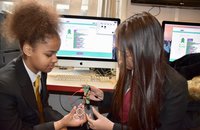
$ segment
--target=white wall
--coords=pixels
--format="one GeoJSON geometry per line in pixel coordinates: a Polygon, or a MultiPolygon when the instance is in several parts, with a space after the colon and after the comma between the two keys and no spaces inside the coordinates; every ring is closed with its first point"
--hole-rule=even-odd
{"type": "MultiPolygon", "coordinates": [[[[159,21],[162,22],[163,20],[174,21],[192,22],[195,22],[200,23],[200,10],[196,9],[187,8],[187,9],[164,7],[160,7],[160,14],[156,16],[159,21]]],[[[142,6],[131,4],[131,0],[122,0],[122,8],[121,12],[124,12],[121,15],[122,22],[125,18],[127,18],[132,15],[139,12],[146,11],[148,12],[150,9],[150,13],[154,15],[158,14],[159,12],[159,7],[155,7],[152,9],[151,10],[152,6],[142,6]]]]}

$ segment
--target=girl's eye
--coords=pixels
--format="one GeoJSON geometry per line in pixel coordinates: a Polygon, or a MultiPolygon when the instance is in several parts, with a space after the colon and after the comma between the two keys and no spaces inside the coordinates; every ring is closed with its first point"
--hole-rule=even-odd
{"type": "Polygon", "coordinates": [[[48,57],[50,57],[54,54],[44,54],[48,57]]]}

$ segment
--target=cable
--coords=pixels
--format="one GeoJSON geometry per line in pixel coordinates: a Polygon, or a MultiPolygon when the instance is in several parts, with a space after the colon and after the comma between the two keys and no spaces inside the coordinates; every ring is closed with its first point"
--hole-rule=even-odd
{"type": "MultiPolygon", "coordinates": [[[[78,101],[76,100],[83,99],[82,102],[86,107],[89,111],[90,103],[90,99],[89,95],[90,89],[90,85],[83,85],[83,88],[80,89],[75,92],[71,95],[70,96],[68,99],[68,100],[70,103],[71,109],[72,109],[75,103],[76,102],[78,101]],[[72,102],[72,97],[77,93],[79,92],[84,92],[84,95],[76,99],[73,101],[72,102]],[[82,97],[84,96],[84,100],[82,97]]],[[[59,95],[59,102],[61,107],[65,112],[69,113],[70,111],[71,110],[67,110],[63,105],[61,99],[61,95],[59,95]]],[[[94,95],[95,97],[100,99],[100,98],[94,95]]]]}
{"type": "MultiPolygon", "coordinates": [[[[72,98],[75,94],[79,92],[83,92],[83,89],[82,88],[72,94],[70,97],[71,98],[67,98],[70,100],[68,100],[70,103],[71,108],[72,108],[74,103],[78,100],[82,98],[82,97],[77,98],[77,99],[72,102],[71,96],[72,98]]],[[[62,95],[59,95],[59,102],[61,107],[64,111],[69,113],[71,111],[69,110],[68,110],[64,107],[62,103],[61,98],[62,95]]]]}
{"type": "Polygon", "coordinates": [[[61,107],[65,112],[69,113],[70,111],[64,108],[64,106],[62,104],[61,99],[61,95],[59,95],[59,102],[61,107]]]}
{"type": "MultiPolygon", "coordinates": [[[[155,17],[159,15],[161,11],[161,7],[160,6],[158,7],[159,11],[158,13],[154,15],[155,17]]],[[[152,7],[148,10],[148,13],[151,13],[149,12],[155,8],[155,6],[154,6],[152,7]]],[[[156,7],[157,7],[157,6],[156,5],[156,7]]]]}
{"type": "Polygon", "coordinates": [[[93,70],[97,76],[110,76],[110,77],[115,75],[113,70],[112,69],[98,68],[91,68],[92,72],[93,70]]]}

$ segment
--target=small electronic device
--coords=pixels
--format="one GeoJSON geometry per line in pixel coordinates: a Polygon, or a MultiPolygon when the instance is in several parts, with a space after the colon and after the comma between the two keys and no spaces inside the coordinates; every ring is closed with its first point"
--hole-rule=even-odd
{"type": "Polygon", "coordinates": [[[75,119],[83,120],[85,116],[85,112],[84,108],[78,106],[78,109],[77,107],[76,112],[73,117],[75,119]]]}
{"type": "Polygon", "coordinates": [[[167,21],[163,21],[162,26],[164,30],[164,49],[167,55],[168,61],[171,62],[175,61],[188,54],[199,53],[200,53],[200,23],[183,22],[167,21]]]}
{"type": "Polygon", "coordinates": [[[89,85],[83,85],[83,89],[85,98],[85,104],[88,105],[90,104],[90,99],[89,95],[90,87],[89,85]]]}
{"type": "Polygon", "coordinates": [[[61,44],[60,49],[57,53],[58,61],[58,66],[66,67],[83,68],[115,68],[117,64],[117,62],[115,50],[115,31],[117,27],[120,22],[120,18],[107,18],[103,17],[83,16],[62,15],[59,19],[59,24],[60,30],[59,34],[61,39],[61,44]]]}

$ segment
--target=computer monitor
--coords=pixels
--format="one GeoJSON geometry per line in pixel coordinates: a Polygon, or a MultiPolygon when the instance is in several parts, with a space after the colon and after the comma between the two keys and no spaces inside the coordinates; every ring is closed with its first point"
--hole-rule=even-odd
{"type": "Polygon", "coordinates": [[[120,22],[120,18],[112,18],[100,17],[86,16],[62,15],[59,19],[59,24],[60,30],[59,34],[61,39],[61,44],[60,49],[57,53],[58,61],[58,66],[66,67],[85,68],[115,68],[117,64],[117,62],[115,50],[115,31],[120,22]]]}
{"type": "Polygon", "coordinates": [[[162,26],[164,30],[164,49],[167,55],[169,62],[171,62],[175,61],[188,54],[196,53],[200,53],[200,23],[183,22],[167,21],[163,21],[162,24],[162,26]]]}

